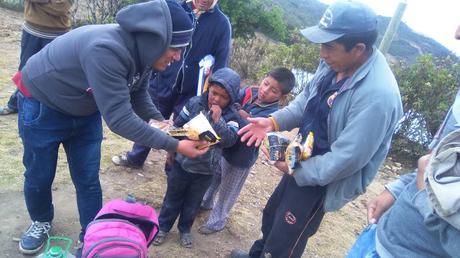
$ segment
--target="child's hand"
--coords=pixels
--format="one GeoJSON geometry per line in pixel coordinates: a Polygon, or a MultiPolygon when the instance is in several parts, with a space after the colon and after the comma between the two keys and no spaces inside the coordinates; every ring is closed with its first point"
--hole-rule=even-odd
{"type": "Polygon", "coordinates": [[[238,111],[239,115],[244,119],[246,120],[249,116],[250,117],[252,116],[244,110],[243,111],[242,109],[238,111]]]}
{"type": "Polygon", "coordinates": [[[211,117],[214,123],[216,123],[218,122],[220,118],[222,113],[222,108],[221,110],[220,106],[216,105],[212,105],[210,109],[211,113],[211,117]]]}

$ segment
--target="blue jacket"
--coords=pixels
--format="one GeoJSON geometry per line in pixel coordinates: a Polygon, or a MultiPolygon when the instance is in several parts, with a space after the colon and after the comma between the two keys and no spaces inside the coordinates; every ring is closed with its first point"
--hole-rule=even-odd
{"type": "Polygon", "coordinates": [[[380,218],[377,228],[377,232],[376,245],[378,254],[383,258],[396,257],[409,257],[413,258],[436,257],[457,257],[460,252],[460,231],[456,229],[435,213],[430,205],[426,190],[417,190],[416,185],[416,172],[401,176],[399,180],[388,185],[386,187],[392,194],[396,200],[392,207],[380,218]]]}
{"type": "Polygon", "coordinates": [[[234,71],[229,68],[225,68],[219,70],[214,73],[211,79],[217,80],[220,84],[224,86],[231,98],[230,103],[222,111],[221,119],[216,123],[214,123],[208,114],[209,110],[208,101],[208,93],[206,92],[202,95],[191,98],[184,107],[174,122],[175,127],[182,127],[182,126],[201,112],[205,113],[213,128],[221,139],[217,145],[213,145],[207,153],[194,159],[186,157],[180,154],[177,155],[175,160],[181,165],[183,169],[191,173],[204,174],[212,174],[215,168],[216,163],[220,156],[220,152],[219,148],[226,148],[230,147],[236,143],[238,138],[237,132],[239,129],[239,116],[234,104],[236,99],[240,81],[239,77],[234,71]]]}
{"type": "MultiPolygon", "coordinates": [[[[157,74],[150,79],[150,87],[154,88],[160,102],[162,97],[166,97],[171,95],[172,90],[182,95],[186,95],[191,96],[196,95],[196,88],[198,80],[199,70],[199,63],[203,57],[209,54],[215,57],[214,71],[227,66],[231,44],[231,26],[227,17],[223,13],[217,4],[214,8],[202,14],[196,19],[195,23],[196,24],[191,43],[184,52],[182,61],[172,63],[170,67],[165,71],[157,74]]],[[[181,6],[190,14],[191,19],[195,19],[190,5],[184,2],[181,6]]]]}
{"type": "MultiPolygon", "coordinates": [[[[258,157],[259,152],[259,148],[254,146],[248,147],[245,142],[243,144],[239,139],[236,144],[229,148],[224,149],[222,154],[226,161],[233,166],[240,168],[249,168],[253,166],[256,161],[258,157]]],[[[260,105],[255,103],[258,95],[258,87],[246,87],[248,88],[241,89],[238,96],[238,103],[242,105],[242,109],[251,115],[251,117],[268,117],[272,113],[279,109],[279,102],[276,102],[264,105],[260,105]]],[[[245,120],[240,118],[239,123],[241,127],[245,126],[248,122],[245,120]]]]}
{"type": "MultiPolygon", "coordinates": [[[[389,150],[392,137],[397,123],[402,116],[402,104],[397,82],[384,57],[379,50],[374,47],[372,54],[344,84],[333,102],[328,117],[328,135],[331,151],[324,154],[313,157],[301,162],[299,167],[295,169],[293,176],[299,186],[327,186],[324,208],[325,212],[337,210],[364,192],[375,176],[379,167],[383,162],[389,150]]],[[[322,60],[312,80],[308,82],[303,91],[286,107],[272,114],[273,118],[277,121],[280,130],[291,130],[300,126],[303,113],[308,102],[316,95],[318,82],[332,69],[322,60]]]]}

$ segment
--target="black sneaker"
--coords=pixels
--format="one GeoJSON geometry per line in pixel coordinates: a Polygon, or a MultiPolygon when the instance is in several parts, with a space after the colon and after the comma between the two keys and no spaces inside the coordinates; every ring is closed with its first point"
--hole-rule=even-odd
{"type": "Polygon", "coordinates": [[[34,254],[38,252],[43,246],[48,236],[48,232],[50,231],[51,227],[51,222],[39,222],[37,221],[32,223],[25,233],[23,234],[19,243],[19,251],[24,254],[34,254]]]}

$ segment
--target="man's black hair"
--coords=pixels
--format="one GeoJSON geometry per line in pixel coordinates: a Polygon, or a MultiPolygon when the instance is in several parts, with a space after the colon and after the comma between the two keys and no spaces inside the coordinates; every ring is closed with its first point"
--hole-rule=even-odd
{"type": "Polygon", "coordinates": [[[371,51],[373,46],[376,41],[378,34],[377,30],[373,30],[373,31],[357,33],[350,33],[345,35],[341,37],[334,41],[337,43],[344,45],[345,49],[347,52],[351,50],[356,44],[361,43],[365,44],[366,48],[366,51],[371,51]]]}
{"type": "Polygon", "coordinates": [[[273,69],[269,72],[268,72],[267,76],[269,76],[273,78],[279,83],[283,86],[281,91],[283,95],[287,94],[294,88],[295,84],[295,77],[293,73],[288,69],[286,68],[281,67],[273,69]]]}

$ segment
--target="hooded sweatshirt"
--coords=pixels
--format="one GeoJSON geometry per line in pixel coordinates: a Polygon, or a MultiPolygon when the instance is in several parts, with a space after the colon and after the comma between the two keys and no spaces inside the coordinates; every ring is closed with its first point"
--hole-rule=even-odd
{"type": "Polygon", "coordinates": [[[152,103],[147,91],[147,82],[151,72],[151,66],[166,50],[171,41],[172,29],[171,15],[165,0],[157,0],[129,6],[119,11],[116,17],[118,24],[96,25],[83,26],[63,35],[57,38],[38,53],[30,58],[22,71],[23,83],[34,98],[51,108],[68,115],[75,116],[88,116],[99,111],[110,129],[123,137],[148,147],[164,149],[170,151],[176,150],[178,141],[160,131],[149,126],[145,121],[150,119],[163,120],[161,114],[152,103]]]}

